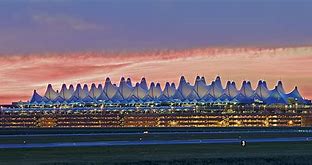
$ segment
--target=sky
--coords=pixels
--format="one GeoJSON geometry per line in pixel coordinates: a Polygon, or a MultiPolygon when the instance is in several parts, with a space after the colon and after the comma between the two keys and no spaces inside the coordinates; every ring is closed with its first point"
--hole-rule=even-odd
{"type": "Polygon", "coordinates": [[[192,83],[197,75],[205,75],[210,82],[219,74],[224,81],[233,80],[240,82],[245,79],[251,80],[255,86],[258,79],[266,79],[272,89],[277,80],[283,80],[285,86],[288,91],[297,85],[304,97],[312,98],[312,29],[311,13],[312,9],[312,1],[306,0],[168,0],[153,0],[149,1],[137,0],[130,1],[120,0],[24,0],[2,0],[0,4],[0,104],[21,100],[27,101],[35,88],[43,94],[46,86],[50,82],[57,90],[63,82],[68,84],[87,83],[103,83],[106,77],[110,76],[116,84],[122,76],[131,77],[137,82],[143,77],[163,84],[167,81],[172,82],[178,82],[180,76],[184,75],[192,83]]]}

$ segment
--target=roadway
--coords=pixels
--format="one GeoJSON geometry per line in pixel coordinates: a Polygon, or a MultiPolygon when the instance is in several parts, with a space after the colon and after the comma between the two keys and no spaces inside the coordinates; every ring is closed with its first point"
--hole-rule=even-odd
{"type": "MultiPolygon", "coordinates": [[[[154,132],[148,132],[148,134],[155,135],[169,135],[173,134],[175,135],[182,134],[180,135],[191,134],[251,134],[258,133],[262,134],[271,133],[277,133],[275,134],[282,133],[312,133],[312,130],[308,129],[309,130],[294,129],[292,130],[249,130],[229,131],[196,131],[198,132],[192,131],[186,131],[184,132],[180,131],[176,131],[160,132],[162,131],[154,132]]],[[[77,136],[103,136],[124,135],[140,135],[145,133],[143,132],[108,132],[104,133],[70,133],[50,134],[40,134],[42,133],[34,134],[9,134],[1,135],[0,133],[0,138],[17,137],[56,137],[77,136]]]]}
{"type": "MultiPolygon", "coordinates": [[[[165,145],[188,144],[232,144],[236,143],[239,145],[242,139],[195,139],[191,140],[149,140],[127,141],[107,141],[85,142],[70,142],[48,143],[37,143],[15,144],[0,144],[0,149],[25,148],[44,148],[67,147],[84,147],[107,146],[118,146],[141,145],[165,145]]],[[[247,147],[249,143],[258,143],[281,142],[305,142],[312,140],[312,137],[289,137],[285,138],[262,138],[244,139],[247,143],[247,147]]]]}

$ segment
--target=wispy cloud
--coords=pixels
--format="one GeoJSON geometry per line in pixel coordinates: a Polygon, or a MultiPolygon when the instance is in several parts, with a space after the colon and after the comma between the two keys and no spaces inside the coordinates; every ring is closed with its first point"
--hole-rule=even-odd
{"type": "Polygon", "coordinates": [[[44,25],[55,27],[65,27],[80,31],[89,30],[100,30],[104,29],[104,27],[95,23],[90,22],[80,18],[77,18],[65,15],[33,15],[32,19],[37,23],[44,25]]]}

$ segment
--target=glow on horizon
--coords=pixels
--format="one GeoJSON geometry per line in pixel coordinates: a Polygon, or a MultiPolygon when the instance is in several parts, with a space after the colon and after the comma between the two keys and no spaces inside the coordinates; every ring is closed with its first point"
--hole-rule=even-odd
{"type": "Polygon", "coordinates": [[[30,99],[33,90],[35,89],[42,93],[45,91],[47,84],[51,83],[56,91],[63,83],[70,84],[85,83],[89,84],[94,83],[100,83],[104,84],[106,77],[110,77],[113,82],[118,84],[121,77],[130,77],[134,83],[138,81],[144,76],[148,81],[160,82],[163,86],[166,81],[178,83],[180,76],[184,75],[189,82],[193,83],[197,75],[204,76],[209,84],[217,75],[221,76],[224,86],[227,80],[231,80],[236,81],[238,89],[242,80],[250,80],[255,88],[259,79],[266,80],[272,89],[278,80],[282,80],[287,93],[297,85],[304,98],[312,98],[312,47],[290,47],[286,48],[204,48],[177,50],[145,51],[137,52],[108,53],[102,52],[83,52],[61,53],[31,54],[26,55],[0,56],[0,87],[0,104],[6,104],[21,100],[25,101],[30,99]]]}

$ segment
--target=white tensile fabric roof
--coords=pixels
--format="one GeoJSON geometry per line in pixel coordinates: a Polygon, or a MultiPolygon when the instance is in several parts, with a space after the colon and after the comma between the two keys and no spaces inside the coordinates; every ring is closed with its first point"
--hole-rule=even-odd
{"type": "Polygon", "coordinates": [[[301,96],[297,87],[292,91],[286,94],[281,80],[277,84],[273,90],[268,89],[266,82],[262,80],[259,81],[256,90],[252,88],[250,81],[243,81],[241,87],[238,89],[235,83],[236,82],[228,81],[224,89],[223,85],[219,76],[209,84],[207,85],[204,77],[197,76],[193,85],[186,80],[184,76],[181,76],[178,87],[173,83],[166,82],[162,90],[160,83],[150,82],[149,88],[145,77],[133,87],[130,77],[126,79],[122,77],[118,86],[111,82],[110,78],[106,78],[104,86],[101,84],[91,84],[91,88],[85,83],[82,88],[81,84],[77,84],[76,88],[70,84],[68,89],[65,83],[63,84],[59,92],[54,90],[51,84],[47,85],[47,90],[43,96],[39,95],[35,90],[30,100],[30,104],[56,104],[73,103],[102,102],[111,103],[162,102],[192,103],[203,102],[209,103],[220,102],[229,103],[231,102],[249,104],[257,101],[261,101],[265,104],[288,104],[290,100],[294,100],[300,103],[305,103],[306,100],[301,96]]]}

